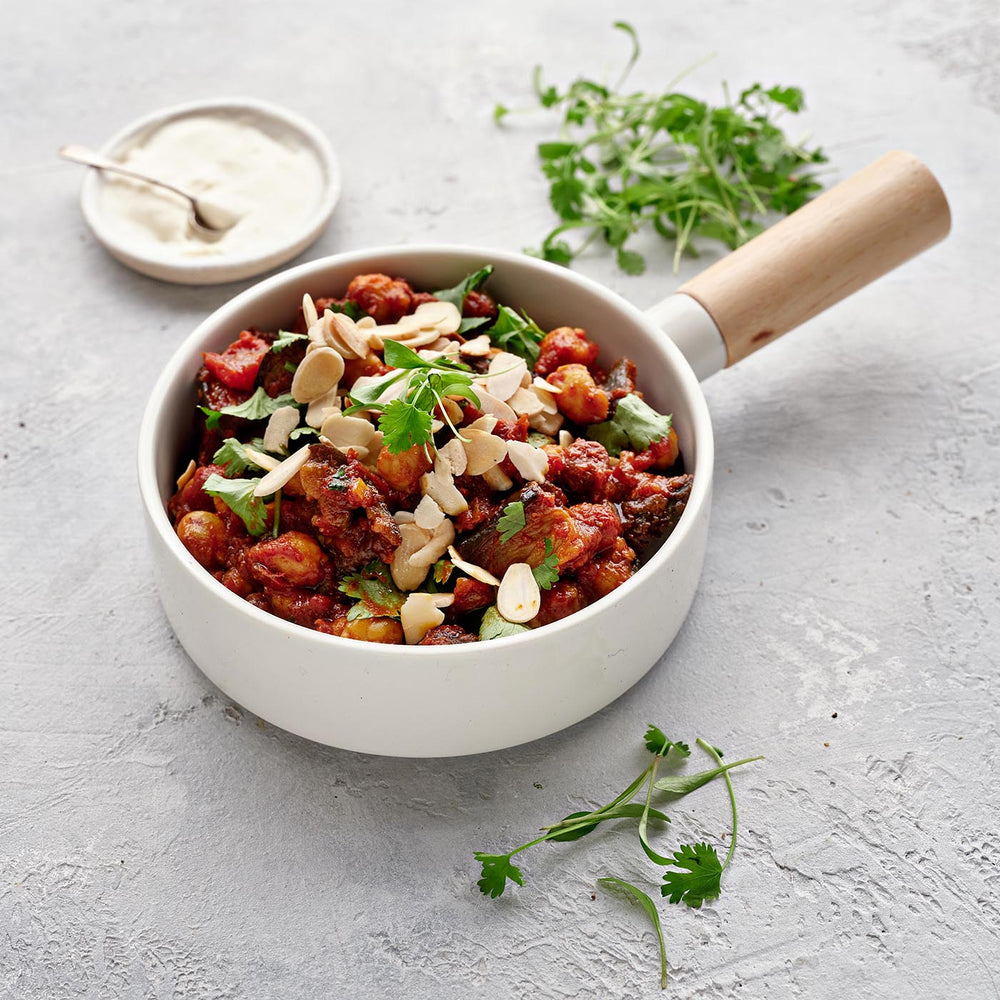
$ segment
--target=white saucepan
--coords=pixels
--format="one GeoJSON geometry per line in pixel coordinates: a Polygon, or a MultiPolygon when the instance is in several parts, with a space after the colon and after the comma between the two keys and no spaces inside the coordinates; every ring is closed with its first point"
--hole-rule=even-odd
{"type": "Polygon", "coordinates": [[[698,382],[768,343],[946,236],[950,222],[947,201],[929,170],[907,153],[891,153],[801,209],[683,286],[678,293],[644,313],[580,274],[526,256],[467,247],[411,246],[347,253],[301,265],[263,281],[222,306],[197,328],[165,367],[149,402],[139,434],[138,473],[162,604],[179,640],[200,669],[231,698],[277,726],[322,743],[368,753],[404,756],[445,756],[490,751],[545,736],[586,717],[623,693],[655,664],[678,632],[697,588],[707,538],[713,469],[713,439],[709,413],[698,382]],[[421,647],[389,646],[343,639],[303,628],[260,610],[228,591],[196,562],[176,537],[164,508],[187,461],[197,373],[205,350],[221,350],[248,326],[273,330],[291,323],[303,295],[341,295],[352,276],[375,271],[405,277],[417,289],[448,287],[488,262],[496,267],[488,289],[498,300],[524,310],[545,329],[566,325],[584,328],[600,346],[603,364],[627,355],[638,364],[639,386],[656,410],[672,412],[686,469],[695,475],[690,501],[674,532],[631,579],[608,596],[566,619],[515,637],[468,645],[421,647]]]}

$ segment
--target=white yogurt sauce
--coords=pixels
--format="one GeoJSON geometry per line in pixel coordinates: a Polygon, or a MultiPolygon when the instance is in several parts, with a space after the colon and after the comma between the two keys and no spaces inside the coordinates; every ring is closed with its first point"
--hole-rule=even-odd
{"type": "Polygon", "coordinates": [[[165,190],[106,173],[101,198],[101,213],[118,239],[144,251],[177,258],[241,256],[275,247],[292,238],[315,209],[324,187],[321,166],[310,150],[275,140],[250,123],[235,118],[202,114],[167,122],[121,157],[123,163],[187,190],[205,202],[205,216],[213,222],[233,215],[240,219],[233,227],[218,238],[204,239],[189,231],[187,202],[165,190]]]}

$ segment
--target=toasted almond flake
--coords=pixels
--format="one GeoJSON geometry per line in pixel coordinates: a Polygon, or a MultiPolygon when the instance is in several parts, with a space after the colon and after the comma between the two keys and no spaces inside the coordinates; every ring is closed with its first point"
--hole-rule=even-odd
{"type": "Polygon", "coordinates": [[[524,374],[520,383],[522,388],[529,388],[531,385],[533,380],[533,376],[531,372],[526,369],[524,374]]]}
{"type": "Polygon", "coordinates": [[[367,462],[370,457],[370,452],[367,447],[352,445],[342,447],[337,445],[332,441],[320,434],[319,442],[336,448],[346,456],[349,451],[355,459],[362,463],[367,462]]]}
{"type": "Polygon", "coordinates": [[[543,412],[543,404],[536,393],[528,388],[520,387],[507,401],[516,414],[531,416],[543,412]]]}
{"type": "Polygon", "coordinates": [[[466,474],[474,476],[481,475],[498,464],[507,454],[507,442],[502,439],[482,430],[470,429],[464,432],[463,436],[466,440],[462,442],[467,458],[466,474]]]}
{"type": "Polygon", "coordinates": [[[431,344],[429,348],[441,352],[442,356],[455,357],[459,354],[460,344],[459,342],[448,337],[439,337],[439,339],[431,344]]]}
{"type": "Polygon", "coordinates": [[[460,354],[472,357],[484,357],[489,354],[492,346],[490,339],[487,334],[482,334],[466,342],[460,346],[460,354]]]}
{"type": "Polygon", "coordinates": [[[489,414],[485,414],[468,425],[465,429],[472,430],[482,430],[488,433],[492,433],[499,421],[496,417],[489,414]]]}
{"type": "Polygon", "coordinates": [[[513,488],[513,482],[507,474],[502,471],[498,464],[483,473],[483,478],[490,487],[492,489],[496,491],[505,491],[513,488]]]}
{"type": "Polygon", "coordinates": [[[561,387],[552,384],[548,382],[540,376],[535,376],[531,384],[535,388],[551,394],[561,394],[563,390],[561,387]]]}
{"type": "Polygon", "coordinates": [[[376,320],[370,315],[365,315],[356,321],[356,327],[360,330],[373,330],[376,326],[376,320]]]}
{"type": "Polygon", "coordinates": [[[446,608],[452,606],[454,603],[455,597],[453,593],[441,593],[432,595],[435,606],[439,608],[446,608]]]}
{"type": "Polygon", "coordinates": [[[569,431],[563,430],[559,430],[558,435],[558,445],[563,448],[568,448],[575,440],[573,436],[569,431]]]}
{"type": "Polygon", "coordinates": [[[452,544],[448,549],[448,554],[454,566],[470,577],[490,586],[500,586],[500,581],[496,577],[485,569],[475,564],[465,561],[459,554],[452,544]]]}
{"type": "Polygon", "coordinates": [[[529,426],[533,429],[537,430],[553,438],[557,434],[564,421],[563,415],[557,412],[552,414],[545,412],[529,418],[529,426]]]}
{"type": "Polygon", "coordinates": [[[430,495],[424,495],[414,511],[414,519],[418,526],[426,530],[434,531],[441,523],[445,516],[437,502],[430,495]]]}
{"type": "Polygon", "coordinates": [[[344,372],[344,359],[339,353],[327,347],[308,352],[298,367],[292,381],[291,394],[298,403],[308,403],[324,395],[337,386],[344,372]]]}
{"type": "Polygon", "coordinates": [[[487,375],[483,378],[487,383],[489,391],[498,398],[504,401],[508,400],[518,389],[521,385],[522,377],[527,374],[527,367],[524,359],[515,355],[501,351],[491,358],[487,375]]]}
{"type": "Polygon", "coordinates": [[[512,408],[504,401],[495,396],[480,382],[473,382],[474,390],[480,400],[480,410],[499,419],[508,421],[515,422],[517,417],[512,408]]]}
{"type": "Polygon", "coordinates": [[[443,519],[433,533],[431,537],[423,547],[408,558],[411,566],[428,568],[435,562],[442,557],[455,537],[455,529],[453,523],[447,519],[443,519]]]}
{"type": "Polygon", "coordinates": [[[307,329],[309,329],[318,322],[319,317],[313,300],[310,294],[303,294],[302,303],[303,316],[307,329]]]}
{"type": "Polygon", "coordinates": [[[497,610],[503,618],[512,623],[523,624],[535,618],[540,608],[540,593],[538,585],[534,578],[531,568],[527,563],[517,562],[508,567],[500,584],[497,596],[497,610]]]}
{"type": "Polygon", "coordinates": [[[247,456],[253,463],[266,472],[272,471],[280,466],[282,460],[262,452],[247,444],[244,449],[247,456]]]}
{"type": "Polygon", "coordinates": [[[541,404],[541,411],[549,416],[559,412],[555,396],[547,391],[534,386],[530,390],[535,393],[541,404]]]}
{"type": "Polygon", "coordinates": [[[327,343],[347,360],[363,358],[367,356],[369,349],[369,332],[363,330],[359,332],[355,323],[350,317],[342,313],[334,313],[328,310],[324,315],[323,320],[327,343]]]}
{"type": "Polygon", "coordinates": [[[463,411],[456,401],[445,396],[442,400],[441,407],[451,423],[457,426],[462,419],[463,415],[463,411]]]}
{"type": "Polygon", "coordinates": [[[408,347],[413,350],[434,343],[439,337],[439,332],[434,328],[428,329],[417,329],[397,338],[391,338],[408,347]]]}
{"type": "Polygon", "coordinates": [[[438,457],[435,462],[434,471],[421,476],[421,489],[424,494],[431,495],[445,513],[452,516],[459,514],[468,509],[468,503],[455,486],[450,468],[446,461],[438,457]]]}
{"type": "Polygon", "coordinates": [[[417,307],[413,315],[422,329],[433,327],[437,328],[442,335],[456,332],[460,328],[462,318],[459,309],[451,302],[437,300],[424,303],[417,307]]]}
{"type": "Polygon", "coordinates": [[[444,622],[444,614],[434,603],[434,595],[426,593],[410,593],[400,610],[400,619],[407,644],[415,645],[421,641],[429,630],[444,622]]]}
{"type": "Polygon", "coordinates": [[[196,464],[192,458],[176,482],[177,488],[179,490],[183,489],[192,478],[196,470],[196,464]]]}
{"type": "Polygon", "coordinates": [[[292,454],[262,478],[254,490],[254,495],[258,497],[264,497],[275,493],[289,482],[299,471],[309,457],[310,447],[305,446],[292,454]]]}
{"type": "Polygon", "coordinates": [[[465,473],[467,468],[467,457],[461,441],[456,438],[451,438],[445,445],[438,449],[438,458],[445,462],[452,475],[461,475],[465,473]]]}
{"type": "Polygon", "coordinates": [[[386,404],[392,400],[400,397],[406,392],[408,379],[401,378],[389,385],[393,378],[400,374],[400,369],[390,369],[389,372],[376,376],[359,376],[355,381],[351,389],[352,392],[357,392],[364,388],[386,384],[386,387],[378,394],[379,404],[386,404]]]}
{"type": "Polygon", "coordinates": [[[526,481],[544,482],[548,469],[548,457],[543,450],[525,442],[511,441],[508,444],[508,456],[517,470],[526,481]]]}
{"type": "Polygon", "coordinates": [[[326,418],[333,412],[339,412],[341,408],[341,399],[336,386],[326,393],[309,402],[306,412],[306,422],[308,426],[319,429],[326,418]]]}
{"type": "Polygon", "coordinates": [[[372,424],[362,417],[346,416],[338,412],[333,412],[327,417],[321,428],[321,435],[327,439],[333,446],[345,452],[350,448],[363,448],[367,450],[373,447],[376,431],[372,424]]]}
{"type": "Polygon", "coordinates": [[[263,446],[265,450],[270,452],[283,451],[287,448],[290,433],[298,426],[300,413],[297,407],[289,406],[281,406],[270,415],[263,437],[263,446]]]}
{"type": "Polygon", "coordinates": [[[390,568],[391,575],[397,587],[404,591],[410,591],[420,586],[427,574],[427,567],[412,566],[410,562],[411,555],[421,550],[432,537],[432,533],[421,528],[413,522],[397,522],[401,540],[394,553],[390,568]]]}
{"type": "Polygon", "coordinates": [[[395,522],[398,525],[415,522],[415,516],[413,512],[402,510],[396,512],[393,516],[395,522]]]}

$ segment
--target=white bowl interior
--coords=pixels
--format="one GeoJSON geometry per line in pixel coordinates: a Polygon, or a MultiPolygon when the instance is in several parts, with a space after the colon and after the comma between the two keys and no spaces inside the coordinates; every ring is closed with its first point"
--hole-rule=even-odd
{"type": "Polygon", "coordinates": [[[673,638],[694,595],[703,554],[711,487],[712,439],[709,415],[696,379],[675,346],[630,305],[576,273],[523,256],[473,248],[408,247],[341,255],[297,267],[260,283],[215,312],[185,341],[160,378],[140,430],[139,474],[164,606],[183,644],[200,668],[231,696],[266,719],[309,738],[350,749],[408,756],[438,756],[485,751],[541,737],[587,716],[617,697],[648,670],[673,638]],[[304,294],[341,294],[355,274],[378,271],[406,277],[418,290],[448,287],[488,261],[497,267],[488,288],[498,300],[526,311],[545,329],[560,325],[582,326],[601,347],[605,365],[625,354],[637,362],[640,386],[654,407],[673,414],[687,470],[696,473],[689,505],[673,534],[622,588],[569,618],[521,636],[464,647],[386,647],[327,636],[278,619],[232,595],[197,564],[176,537],[163,508],[187,459],[195,394],[194,379],[204,350],[220,350],[248,325],[272,330],[290,325],[304,294]],[[392,747],[383,741],[387,719],[394,719],[392,747]]]}

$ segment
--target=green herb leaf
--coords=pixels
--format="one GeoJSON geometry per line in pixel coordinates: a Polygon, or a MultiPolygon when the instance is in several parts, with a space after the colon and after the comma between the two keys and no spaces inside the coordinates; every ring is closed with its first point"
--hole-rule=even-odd
{"type": "Polygon", "coordinates": [[[277,337],[273,342],[270,349],[273,352],[279,352],[296,342],[309,339],[306,335],[287,331],[279,331],[277,337]]]}
{"type": "Polygon", "coordinates": [[[248,467],[261,468],[246,453],[246,445],[234,437],[224,439],[223,443],[217,450],[213,456],[212,463],[218,465],[223,466],[228,477],[240,476],[248,467]]]}
{"type": "MultiPolygon", "coordinates": [[[[592,823],[581,826],[573,826],[567,831],[562,833],[554,832],[546,839],[554,841],[570,841],[578,839],[593,831],[600,823],[610,820],[625,818],[641,818],[646,811],[645,806],[640,803],[627,803],[604,809],[598,813],[578,812],[573,813],[563,819],[560,823],[548,829],[555,831],[565,824],[571,824],[575,820],[597,816],[592,823]]],[[[650,808],[647,815],[665,822],[670,822],[669,816],[658,810],[650,808]]]]}
{"type": "Polygon", "coordinates": [[[333,302],[327,304],[324,311],[336,313],[342,313],[356,321],[361,319],[368,315],[366,311],[354,301],[349,299],[341,303],[333,302]]]}
{"type": "Polygon", "coordinates": [[[613,876],[606,876],[598,879],[598,883],[613,891],[623,892],[638,902],[651,920],[658,943],[660,962],[660,983],[661,989],[666,989],[667,983],[667,966],[665,946],[659,915],[653,900],[643,891],[630,883],[613,876]]]}
{"type": "Polygon", "coordinates": [[[260,420],[268,417],[281,407],[299,405],[291,394],[283,394],[277,397],[270,397],[262,387],[258,387],[250,398],[243,403],[224,407],[218,413],[233,416],[248,420],[260,420]]]}
{"type": "Polygon", "coordinates": [[[479,638],[484,641],[511,636],[530,631],[526,626],[509,622],[502,618],[495,606],[490,606],[485,611],[480,625],[479,638]]]}
{"type": "Polygon", "coordinates": [[[222,415],[220,411],[217,411],[205,406],[199,405],[198,408],[205,415],[206,421],[206,429],[210,431],[218,429],[219,424],[222,415]]]}
{"type": "Polygon", "coordinates": [[[496,123],[500,123],[505,116],[510,113],[510,109],[501,103],[497,103],[494,108],[493,113],[493,118],[496,123]]]}
{"type": "Polygon", "coordinates": [[[267,513],[264,498],[254,496],[254,491],[260,481],[259,479],[227,479],[213,472],[206,480],[202,488],[205,493],[220,499],[243,520],[247,530],[252,536],[258,536],[266,530],[266,521],[267,513]]]}
{"type": "Polygon", "coordinates": [[[513,501],[505,506],[504,510],[497,522],[497,530],[500,534],[501,543],[507,542],[526,526],[524,506],[523,501],[513,501]]]}
{"type": "Polygon", "coordinates": [[[289,434],[289,440],[296,440],[304,436],[318,436],[320,431],[315,428],[307,426],[299,426],[291,431],[289,434]]]}
{"type": "Polygon", "coordinates": [[[380,416],[379,427],[383,433],[383,445],[393,454],[398,454],[416,445],[423,444],[430,440],[432,433],[432,416],[430,412],[400,399],[395,399],[389,403],[380,416]]]}
{"type": "Polygon", "coordinates": [[[454,304],[461,313],[466,298],[469,292],[479,290],[486,282],[494,270],[493,265],[488,265],[468,275],[458,284],[451,288],[436,291],[432,293],[436,299],[454,304]]]}
{"type": "Polygon", "coordinates": [[[518,886],[523,886],[523,875],[519,868],[511,863],[511,855],[492,855],[476,851],[473,858],[482,864],[482,876],[476,883],[483,894],[496,898],[502,895],[508,880],[515,882],[518,886]]]}
{"type": "MultiPolygon", "coordinates": [[[[339,590],[358,602],[349,609],[347,619],[351,621],[361,618],[382,617],[399,617],[400,610],[407,596],[400,592],[392,581],[390,568],[384,563],[376,559],[364,567],[359,571],[344,577],[339,585],[339,590]]],[[[335,489],[340,487],[330,486],[335,489]]]]}
{"type": "Polygon", "coordinates": [[[492,343],[508,352],[524,358],[532,364],[537,360],[539,353],[539,345],[546,334],[536,323],[524,314],[520,315],[508,306],[500,305],[498,309],[498,318],[488,332],[492,343]]]}
{"type": "Polygon", "coordinates": [[[676,795],[685,795],[697,789],[717,777],[734,768],[763,759],[762,757],[758,756],[726,764],[712,769],[689,775],[673,775],[657,780],[654,785],[655,789],[676,795]]]}
{"type": "Polygon", "coordinates": [[[667,738],[661,729],[650,723],[644,737],[645,745],[650,752],[664,757],[670,749],[674,749],[681,757],[690,757],[690,748],[686,743],[678,741],[672,741],[667,738]]]}
{"type": "Polygon", "coordinates": [[[672,425],[672,415],[661,415],[635,394],[629,394],[618,400],[613,419],[602,423],[590,425],[587,429],[587,437],[604,445],[610,456],[617,456],[627,448],[637,451],[646,450],[653,442],[661,440],[669,435],[672,425]]]}
{"type": "MultiPolygon", "coordinates": [[[[346,466],[340,466],[328,480],[326,484],[327,489],[333,491],[345,491],[351,484],[351,477],[348,473],[346,466]]],[[[355,597],[360,595],[351,595],[355,597]]]]}
{"type": "Polygon", "coordinates": [[[664,873],[661,894],[669,899],[671,903],[684,902],[688,907],[699,908],[704,901],[718,898],[721,891],[721,876],[723,869],[714,847],[706,843],[684,845],[674,853],[672,862],[680,871],[670,870],[664,873]]]}
{"type": "Polygon", "coordinates": [[[551,588],[560,578],[557,570],[558,558],[554,551],[554,544],[551,538],[545,538],[545,549],[546,555],[542,563],[532,569],[533,578],[540,589],[546,590],[551,588]]]}

